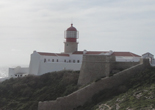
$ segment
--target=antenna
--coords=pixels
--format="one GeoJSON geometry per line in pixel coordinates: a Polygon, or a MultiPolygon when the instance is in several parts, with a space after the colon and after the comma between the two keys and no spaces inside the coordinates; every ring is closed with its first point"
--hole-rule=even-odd
{"type": "Polygon", "coordinates": [[[71,18],[71,24],[73,24],[73,18],[71,18]]]}

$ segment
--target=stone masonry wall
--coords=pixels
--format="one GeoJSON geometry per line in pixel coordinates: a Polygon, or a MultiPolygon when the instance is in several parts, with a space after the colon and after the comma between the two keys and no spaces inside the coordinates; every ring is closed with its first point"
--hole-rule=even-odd
{"type": "Polygon", "coordinates": [[[109,74],[111,70],[112,62],[115,62],[115,57],[110,55],[84,55],[83,58],[82,67],[81,65],[80,75],[78,80],[78,84],[81,85],[85,85],[97,79],[102,77],[109,76],[109,74]]]}
{"type": "Polygon", "coordinates": [[[91,82],[103,77],[108,77],[110,73],[112,73],[110,74],[116,73],[123,70],[131,67],[135,65],[139,64],[139,62],[116,62],[115,57],[116,56],[108,55],[84,55],[83,58],[82,67],[81,65],[80,75],[78,80],[78,84],[81,85],[86,85],[90,83],[91,83],[91,82]]]}
{"type": "Polygon", "coordinates": [[[141,62],[114,62],[112,68],[114,70],[123,70],[131,67],[136,65],[140,63],[141,62]]]}
{"type": "Polygon", "coordinates": [[[151,66],[150,65],[148,60],[144,60],[143,63],[137,65],[122,71],[118,73],[113,76],[108,78],[104,78],[102,79],[97,82],[92,83],[85,87],[76,91],[69,95],[64,97],[58,98],[54,101],[49,101],[39,102],[38,106],[38,110],[72,110],[77,107],[80,106],[81,106],[87,102],[87,101],[91,101],[92,97],[96,94],[103,90],[107,89],[111,89],[115,87],[117,87],[121,85],[125,82],[129,80],[131,80],[129,79],[135,75],[133,74],[136,74],[141,71],[147,67],[151,66]]]}

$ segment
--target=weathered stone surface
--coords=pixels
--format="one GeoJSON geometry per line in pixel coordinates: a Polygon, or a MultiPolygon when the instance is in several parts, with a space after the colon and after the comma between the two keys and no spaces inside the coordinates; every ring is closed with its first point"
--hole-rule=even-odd
{"type": "Polygon", "coordinates": [[[80,75],[78,80],[78,84],[81,85],[86,85],[93,81],[95,81],[97,79],[104,77],[109,77],[110,72],[111,73],[115,73],[117,71],[121,71],[125,69],[129,68],[140,63],[141,62],[116,62],[115,57],[116,56],[108,55],[84,55],[83,58],[82,67],[81,65],[80,75]]]}
{"type": "Polygon", "coordinates": [[[93,81],[94,81],[99,78],[104,77],[108,77],[111,70],[111,66],[114,66],[111,64],[115,62],[115,57],[110,55],[84,55],[83,58],[82,66],[81,67],[80,74],[78,82],[79,85],[85,85],[93,81]]]}

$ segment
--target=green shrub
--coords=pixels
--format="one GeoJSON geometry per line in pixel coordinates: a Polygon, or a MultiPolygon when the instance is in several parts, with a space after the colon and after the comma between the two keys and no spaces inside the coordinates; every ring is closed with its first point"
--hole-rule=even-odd
{"type": "Polygon", "coordinates": [[[77,82],[79,74],[79,71],[61,71],[59,72],[55,72],[44,74],[40,76],[35,76],[31,75],[21,78],[12,78],[1,83],[0,84],[0,109],[5,110],[37,110],[38,102],[41,101],[55,100],[57,97],[61,97],[65,95],[67,95],[78,89],[77,82]]]}

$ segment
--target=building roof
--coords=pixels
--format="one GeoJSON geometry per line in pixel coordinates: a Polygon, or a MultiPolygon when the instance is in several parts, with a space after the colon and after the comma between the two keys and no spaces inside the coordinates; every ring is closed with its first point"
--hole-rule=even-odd
{"type": "Polygon", "coordinates": [[[109,53],[106,51],[89,51],[85,54],[98,54],[105,53],[109,53]]]}
{"type": "Polygon", "coordinates": [[[42,52],[38,52],[38,54],[45,56],[69,56],[69,54],[59,53],[50,53],[42,52]]]}
{"type": "Polygon", "coordinates": [[[138,55],[130,52],[113,52],[114,53],[111,55],[117,56],[129,56],[138,57],[142,57],[138,55]]]}
{"type": "Polygon", "coordinates": [[[56,54],[54,53],[49,53],[41,52],[37,52],[41,55],[46,56],[56,56],[56,54]]]}
{"type": "MultiPolygon", "coordinates": [[[[86,54],[96,54],[107,53],[107,51],[86,51],[86,54]]],[[[83,51],[76,51],[74,52],[72,53],[74,54],[83,54],[83,51]]]]}
{"type": "MultiPolygon", "coordinates": [[[[112,55],[116,56],[120,56],[133,57],[142,57],[138,55],[130,52],[113,52],[112,55]]],[[[69,54],[61,53],[50,53],[42,52],[38,52],[38,54],[45,56],[64,56],[69,57],[69,54]]],[[[85,55],[86,54],[91,55],[99,55],[103,53],[108,53],[111,51],[86,51],[85,55]]],[[[78,54],[79,56],[79,54],[83,55],[83,51],[76,51],[71,54],[78,54]]]]}
{"type": "Polygon", "coordinates": [[[147,54],[154,56],[154,55],[148,52],[146,53],[145,53],[141,56],[143,56],[147,54]]]}
{"type": "Polygon", "coordinates": [[[71,25],[72,26],[68,28],[67,31],[77,31],[75,27],[74,28],[72,23],[71,25]]]}
{"type": "Polygon", "coordinates": [[[69,56],[69,54],[65,54],[62,53],[58,54],[55,55],[59,56],[69,56]]]}
{"type": "MultiPolygon", "coordinates": [[[[112,55],[117,56],[129,56],[138,57],[142,57],[138,55],[130,52],[113,52],[112,55]]],[[[86,51],[86,54],[98,55],[102,53],[109,53],[109,51],[86,51]]],[[[73,54],[83,54],[83,51],[75,51],[77,52],[73,52],[73,54]]]]}
{"type": "Polygon", "coordinates": [[[71,54],[83,54],[83,51],[76,51],[71,54]]]}

